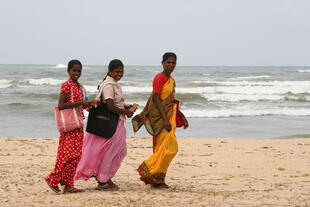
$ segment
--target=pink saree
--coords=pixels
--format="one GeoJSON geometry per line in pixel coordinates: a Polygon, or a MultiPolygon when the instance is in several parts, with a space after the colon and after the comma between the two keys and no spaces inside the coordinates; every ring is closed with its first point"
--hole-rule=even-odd
{"type": "Polygon", "coordinates": [[[127,151],[126,146],[126,130],[124,124],[124,120],[120,119],[115,133],[112,138],[108,139],[101,137],[88,133],[85,135],[83,145],[82,152],[82,156],[80,161],[77,167],[76,172],[74,179],[77,180],[87,180],[92,177],[96,177],[97,180],[103,183],[106,182],[115,175],[121,164],[125,156],[127,151]]]}

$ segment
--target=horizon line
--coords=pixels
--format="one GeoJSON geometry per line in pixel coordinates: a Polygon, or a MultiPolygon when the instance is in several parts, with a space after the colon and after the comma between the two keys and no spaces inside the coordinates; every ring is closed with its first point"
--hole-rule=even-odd
{"type": "MultiPolygon", "coordinates": [[[[310,65],[177,65],[177,67],[310,67],[310,65]]],[[[0,65],[44,65],[53,66],[62,65],[67,66],[67,64],[60,63],[56,64],[48,64],[50,63],[41,64],[35,63],[37,64],[31,63],[0,63],[0,65]]],[[[124,67],[129,66],[138,66],[157,67],[162,65],[158,64],[160,65],[145,65],[133,64],[129,64],[124,67]]],[[[84,66],[106,66],[108,65],[102,64],[81,64],[84,66]]]]}

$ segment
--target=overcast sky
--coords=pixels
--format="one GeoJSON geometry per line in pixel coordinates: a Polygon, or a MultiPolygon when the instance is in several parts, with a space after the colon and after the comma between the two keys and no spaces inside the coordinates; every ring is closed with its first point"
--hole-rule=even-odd
{"type": "Polygon", "coordinates": [[[162,54],[167,51],[177,52],[179,65],[310,65],[310,0],[304,0],[155,0],[151,1],[145,0],[109,0],[0,0],[0,64],[66,64],[69,59],[76,58],[81,60],[85,64],[107,64],[112,58],[119,58],[127,65],[156,65],[160,64],[162,54]]]}

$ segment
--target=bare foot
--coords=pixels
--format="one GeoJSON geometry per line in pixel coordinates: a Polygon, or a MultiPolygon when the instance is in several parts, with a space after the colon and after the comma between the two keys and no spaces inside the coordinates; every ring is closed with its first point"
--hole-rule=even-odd
{"type": "Polygon", "coordinates": [[[50,188],[52,190],[56,193],[59,194],[61,191],[58,186],[54,186],[50,185],[50,179],[46,178],[43,179],[45,180],[47,184],[50,188]]]}

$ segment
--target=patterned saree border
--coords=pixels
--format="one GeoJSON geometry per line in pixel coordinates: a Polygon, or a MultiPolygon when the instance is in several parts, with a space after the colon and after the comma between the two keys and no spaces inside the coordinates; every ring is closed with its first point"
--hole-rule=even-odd
{"type": "Polygon", "coordinates": [[[145,184],[149,184],[153,186],[158,184],[165,183],[165,178],[166,174],[164,173],[160,173],[152,174],[150,173],[148,168],[144,161],[139,167],[137,170],[140,176],[140,180],[144,182],[145,184]]]}

